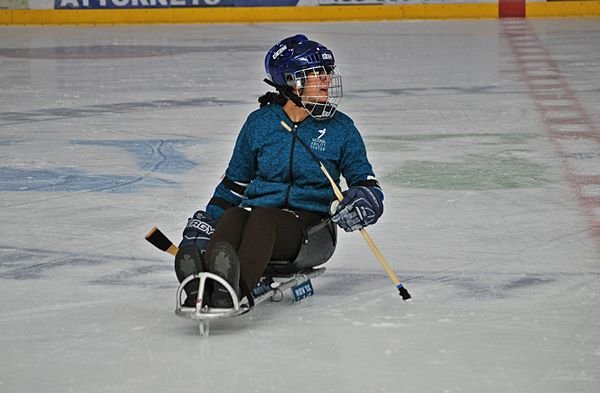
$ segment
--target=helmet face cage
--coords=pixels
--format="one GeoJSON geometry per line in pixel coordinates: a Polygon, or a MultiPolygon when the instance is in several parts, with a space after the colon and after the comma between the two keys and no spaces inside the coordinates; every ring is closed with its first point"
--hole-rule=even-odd
{"type": "Polygon", "coordinates": [[[335,65],[318,66],[302,69],[290,74],[291,78],[288,78],[288,85],[296,89],[299,96],[304,107],[312,117],[318,120],[323,120],[333,116],[342,98],[343,94],[341,74],[336,69],[335,65]]]}

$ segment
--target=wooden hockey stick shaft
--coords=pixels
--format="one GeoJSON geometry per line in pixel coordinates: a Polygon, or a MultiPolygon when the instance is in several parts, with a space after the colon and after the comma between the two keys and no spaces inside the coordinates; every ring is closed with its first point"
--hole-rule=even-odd
{"type": "MultiPolygon", "coordinates": [[[[359,231],[364,239],[367,243],[379,262],[386,272],[398,290],[403,300],[407,300],[411,298],[411,296],[393,271],[389,264],[368,233],[365,228],[361,228],[359,231]]],[[[281,125],[297,139],[309,153],[314,160],[318,163],[322,171],[330,183],[336,197],[340,203],[343,199],[343,194],[323,164],[305,142],[293,132],[292,128],[284,121],[282,119],[281,125]]]]}

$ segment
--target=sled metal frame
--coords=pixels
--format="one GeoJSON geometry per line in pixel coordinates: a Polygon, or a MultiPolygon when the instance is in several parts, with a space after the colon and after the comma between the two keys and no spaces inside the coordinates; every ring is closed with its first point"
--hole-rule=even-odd
{"type": "MultiPolygon", "coordinates": [[[[203,337],[208,337],[210,328],[209,324],[211,320],[237,317],[250,311],[252,308],[246,298],[240,301],[233,288],[226,280],[215,274],[206,272],[201,272],[189,276],[184,279],[179,286],[176,293],[176,305],[175,314],[183,318],[198,321],[200,335],[203,337]],[[207,280],[212,280],[221,284],[228,292],[233,302],[233,308],[221,308],[209,307],[204,301],[203,296],[207,280]],[[199,288],[195,307],[187,307],[182,305],[182,296],[185,285],[194,280],[199,280],[199,288]]],[[[325,267],[319,268],[313,268],[296,273],[281,276],[273,275],[267,276],[273,279],[273,282],[270,286],[270,290],[254,298],[254,306],[278,295],[283,296],[284,291],[321,275],[326,271],[325,267]]]]}

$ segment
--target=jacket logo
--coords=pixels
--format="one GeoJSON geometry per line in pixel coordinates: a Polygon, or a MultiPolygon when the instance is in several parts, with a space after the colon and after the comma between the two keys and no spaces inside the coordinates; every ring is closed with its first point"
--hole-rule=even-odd
{"type": "Polygon", "coordinates": [[[326,133],[326,128],[324,128],[316,131],[320,134],[317,137],[312,139],[311,144],[311,149],[317,151],[325,151],[326,149],[326,141],[327,140],[323,139],[326,133]]]}

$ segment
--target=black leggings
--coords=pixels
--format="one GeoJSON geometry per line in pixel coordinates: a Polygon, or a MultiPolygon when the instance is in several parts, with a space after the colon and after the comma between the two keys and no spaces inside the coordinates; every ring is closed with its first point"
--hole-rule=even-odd
{"type": "Polygon", "coordinates": [[[270,260],[287,260],[291,262],[296,258],[302,243],[306,229],[320,222],[326,214],[304,211],[292,211],[273,208],[254,208],[250,211],[236,206],[227,210],[219,220],[207,248],[207,256],[210,257],[214,243],[224,241],[232,245],[237,251],[240,262],[240,268],[241,278],[250,290],[255,287],[263,274],[270,260]]]}

